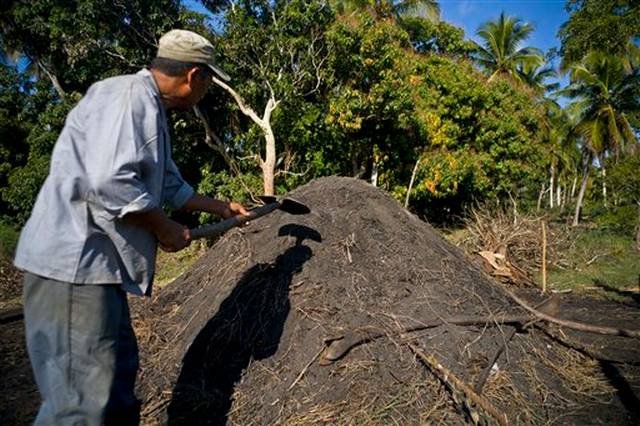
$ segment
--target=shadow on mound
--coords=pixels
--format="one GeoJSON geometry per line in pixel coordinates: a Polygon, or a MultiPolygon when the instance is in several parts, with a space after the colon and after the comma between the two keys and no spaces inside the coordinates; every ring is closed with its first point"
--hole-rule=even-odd
{"type": "Polygon", "coordinates": [[[296,243],[270,263],[258,264],[246,271],[232,292],[221,304],[217,313],[203,328],[194,340],[183,360],[183,366],[173,392],[173,398],[168,409],[168,424],[198,424],[221,425],[226,423],[235,385],[252,359],[257,360],[267,358],[276,353],[290,308],[289,289],[292,278],[313,255],[312,249],[302,244],[305,239],[321,242],[321,235],[313,229],[305,226],[289,224],[280,228],[278,236],[289,235],[296,237],[296,243]]]}

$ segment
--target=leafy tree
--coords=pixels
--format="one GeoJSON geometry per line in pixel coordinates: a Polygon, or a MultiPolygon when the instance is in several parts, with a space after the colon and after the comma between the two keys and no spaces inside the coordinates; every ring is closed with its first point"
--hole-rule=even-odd
{"type": "Polygon", "coordinates": [[[613,165],[610,171],[609,181],[616,201],[616,210],[623,212],[624,219],[617,221],[623,223],[629,231],[635,224],[636,232],[636,248],[640,252],[640,172],[640,151],[636,151],[624,156],[619,162],[613,165]],[[635,209],[635,220],[631,219],[634,215],[632,213],[635,209]],[[629,223],[624,223],[626,218],[629,223]],[[624,212],[631,213],[625,215],[624,212]]]}
{"type": "MultiPolygon", "coordinates": [[[[635,132],[639,129],[634,129],[629,118],[636,117],[640,112],[640,70],[636,69],[629,72],[625,67],[621,58],[594,51],[583,58],[583,62],[570,66],[571,85],[561,92],[575,101],[569,107],[576,116],[575,132],[583,137],[586,146],[599,161],[604,176],[605,170],[605,157],[612,152],[616,157],[625,149],[635,149],[638,142],[635,132]]],[[[577,225],[583,199],[579,196],[573,223],[577,225]]],[[[606,197],[606,187],[603,185],[603,196],[606,197]]],[[[585,177],[582,186],[586,186],[585,177]]]]}
{"type": "Polygon", "coordinates": [[[284,112],[314,99],[323,84],[325,77],[323,67],[328,53],[324,40],[324,27],[333,20],[332,12],[324,2],[295,0],[284,2],[252,1],[224,9],[218,4],[211,4],[215,11],[224,11],[226,24],[219,46],[225,63],[229,64],[229,73],[234,77],[233,86],[214,78],[214,82],[232,96],[239,111],[251,120],[243,124],[249,131],[235,135],[235,141],[220,141],[225,144],[241,145],[246,154],[255,158],[263,173],[265,194],[273,194],[275,188],[276,164],[290,165],[286,158],[291,154],[285,141],[278,150],[274,128],[280,126],[280,120],[290,121],[284,112]],[[263,113],[260,117],[252,105],[263,105],[263,113]],[[279,152],[284,154],[278,159],[279,152]]]}
{"type": "Polygon", "coordinates": [[[443,21],[435,21],[418,16],[404,16],[401,21],[401,25],[408,33],[413,46],[418,52],[425,53],[433,53],[463,57],[467,57],[475,48],[475,44],[464,38],[464,30],[463,30],[443,21]]]}
{"type": "Polygon", "coordinates": [[[155,53],[158,38],[178,20],[179,0],[128,0],[116,2],[107,2],[92,0],[39,0],[35,1],[7,0],[0,4],[0,27],[4,47],[19,51],[30,64],[49,78],[61,98],[69,91],[84,92],[97,77],[114,75],[138,69],[148,63],[155,53]]]}
{"type": "Polygon", "coordinates": [[[571,13],[569,20],[560,28],[558,35],[562,44],[561,52],[565,69],[572,63],[580,61],[585,55],[594,50],[601,50],[613,55],[622,55],[628,50],[630,41],[637,40],[640,35],[640,3],[633,0],[568,0],[566,9],[571,13]]]}
{"type": "Polygon", "coordinates": [[[509,76],[515,80],[521,80],[521,75],[517,68],[526,69],[539,66],[543,63],[543,58],[539,49],[521,46],[535,28],[529,23],[524,23],[518,18],[505,15],[503,11],[497,20],[484,23],[477,31],[477,35],[484,40],[483,46],[476,44],[476,50],[474,58],[478,64],[490,74],[489,81],[502,74],[509,76]]]}

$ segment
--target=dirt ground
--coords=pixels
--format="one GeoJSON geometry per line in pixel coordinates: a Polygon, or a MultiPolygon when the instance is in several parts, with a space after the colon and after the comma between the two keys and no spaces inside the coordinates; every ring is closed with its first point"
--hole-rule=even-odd
{"type": "MultiPolygon", "coordinates": [[[[395,200],[364,182],[345,178],[322,178],[294,191],[291,195],[311,207],[312,214],[294,217],[278,212],[258,220],[247,227],[229,232],[183,275],[149,299],[133,299],[132,310],[141,349],[142,363],[138,386],[145,424],[313,425],[318,424],[493,424],[496,418],[461,389],[460,382],[476,389],[482,372],[491,372],[478,395],[513,424],[637,424],[640,420],[640,348],[638,339],[590,334],[534,321],[457,248],[443,240],[437,231],[404,210],[395,200]],[[489,362],[501,348],[505,349],[494,364],[489,362]]],[[[1,354],[0,424],[27,424],[32,420],[39,401],[24,349],[21,320],[0,324],[1,354]]],[[[640,329],[640,304],[625,305],[563,295],[541,306],[560,318],[629,329],[640,329]]],[[[15,299],[20,276],[3,263],[2,300],[15,299]]],[[[521,289],[517,293],[534,306],[547,300],[534,291],[521,289]]]]}

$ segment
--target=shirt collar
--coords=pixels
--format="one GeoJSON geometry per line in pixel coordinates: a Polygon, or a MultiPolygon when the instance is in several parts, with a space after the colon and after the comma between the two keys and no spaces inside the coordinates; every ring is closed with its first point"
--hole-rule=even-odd
{"type": "Polygon", "coordinates": [[[156,99],[163,117],[166,121],[166,110],[162,102],[160,94],[159,88],[152,74],[148,69],[144,68],[137,73],[138,76],[140,76],[143,83],[147,89],[156,99]]]}
{"type": "Polygon", "coordinates": [[[144,84],[147,89],[160,101],[160,93],[159,88],[152,74],[148,69],[144,68],[137,73],[137,75],[141,76],[144,84]]]}

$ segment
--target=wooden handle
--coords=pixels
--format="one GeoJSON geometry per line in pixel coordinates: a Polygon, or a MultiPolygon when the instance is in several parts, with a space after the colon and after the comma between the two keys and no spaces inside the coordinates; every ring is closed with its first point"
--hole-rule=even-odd
{"type": "Polygon", "coordinates": [[[281,203],[277,202],[275,203],[271,203],[257,208],[250,211],[248,216],[238,215],[214,224],[206,225],[189,230],[192,240],[207,237],[214,237],[222,234],[232,228],[243,224],[248,221],[256,219],[269,213],[279,208],[281,203]]]}

